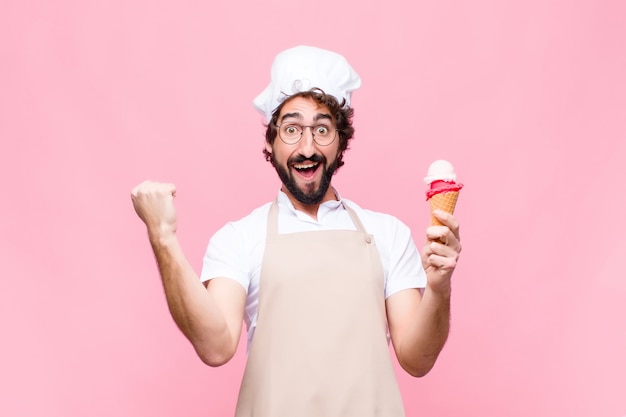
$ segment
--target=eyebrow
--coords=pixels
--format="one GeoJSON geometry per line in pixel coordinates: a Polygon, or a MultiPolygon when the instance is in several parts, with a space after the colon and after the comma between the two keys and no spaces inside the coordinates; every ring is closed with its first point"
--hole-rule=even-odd
{"type": "Polygon", "coordinates": [[[318,113],[315,118],[315,119],[313,120],[318,121],[322,119],[330,120],[332,123],[332,117],[330,114],[326,114],[318,113]]]}
{"type": "Polygon", "coordinates": [[[292,118],[302,119],[303,118],[301,114],[296,112],[292,113],[287,113],[282,116],[280,120],[281,122],[282,123],[285,119],[292,118]]]}
{"type": "MultiPolygon", "coordinates": [[[[287,113],[282,116],[280,120],[281,123],[290,118],[303,119],[303,115],[297,112],[293,112],[295,113],[287,113]]],[[[332,121],[332,115],[323,113],[319,113],[314,117],[314,121],[324,120],[328,120],[332,121]]]]}

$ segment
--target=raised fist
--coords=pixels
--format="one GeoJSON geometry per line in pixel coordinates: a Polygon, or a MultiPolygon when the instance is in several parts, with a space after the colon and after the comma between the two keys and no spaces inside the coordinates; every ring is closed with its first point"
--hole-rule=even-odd
{"type": "Polygon", "coordinates": [[[145,181],[131,190],[131,197],[134,208],[137,214],[146,225],[150,236],[159,237],[165,237],[176,232],[176,226],[177,220],[175,208],[173,201],[176,193],[176,189],[173,183],[161,183],[149,181],[145,181]]]}

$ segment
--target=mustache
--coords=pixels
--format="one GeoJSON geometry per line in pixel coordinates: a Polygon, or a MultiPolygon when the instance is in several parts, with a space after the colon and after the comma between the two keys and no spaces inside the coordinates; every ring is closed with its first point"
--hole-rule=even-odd
{"type": "Polygon", "coordinates": [[[317,154],[307,157],[301,154],[289,158],[288,163],[290,165],[303,163],[307,161],[315,163],[321,163],[325,164],[326,163],[326,159],[323,155],[317,154]]]}

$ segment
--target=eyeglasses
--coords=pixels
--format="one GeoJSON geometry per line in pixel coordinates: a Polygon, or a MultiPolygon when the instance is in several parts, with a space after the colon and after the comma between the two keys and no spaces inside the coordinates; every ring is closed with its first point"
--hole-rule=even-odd
{"type": "Polygon", "coordinates": [[[293,145],[299,142],[302,137],[305,128],[310,128],[313,139],[319,146],[327,146],[333,143],[336,137],[336,128],[332,126],[324,124],[321,124],[313,126],[305,126],[293,123],[284,123],[281,125],[275,125],[278,129],[280,138],[283,142],[289,145],[293,145]]]}

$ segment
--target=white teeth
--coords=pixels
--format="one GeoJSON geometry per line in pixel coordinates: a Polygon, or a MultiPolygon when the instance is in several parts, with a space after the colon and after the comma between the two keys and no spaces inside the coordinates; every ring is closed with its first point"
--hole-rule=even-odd
{"type": "Polygon", "coordinates": [[[318,165],[316,164],[318,163],[310,163],[312,164],[302,165],[294,165],[294,168],[299,169],[305,169],[312,168],[318,165]]]}

